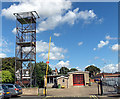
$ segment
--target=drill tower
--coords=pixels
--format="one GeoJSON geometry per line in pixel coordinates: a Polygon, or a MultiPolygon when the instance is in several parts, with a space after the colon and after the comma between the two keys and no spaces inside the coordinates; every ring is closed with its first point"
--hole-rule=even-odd
{"type": "Polygon", "coordinates": [[[28,87],[35,86],[36,84],[36,19],[39,18],[39,17],[36,11],[32,11],[30,12],[14,13],[14,14],[16,17],[16,41],[15,58],[16,56],[15,63],[15,82],[20,84],[21,85],[25,87],[26,87],[30,86],[28,87]]]}

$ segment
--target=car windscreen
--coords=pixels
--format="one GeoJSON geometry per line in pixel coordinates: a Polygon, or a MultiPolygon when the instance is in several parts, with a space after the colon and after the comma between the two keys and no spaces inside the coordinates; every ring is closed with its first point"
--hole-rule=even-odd
{"type": "Polygon", "coordinates": [[[13,85],[5,85],[9,87],[7,88],[13,88],[13,85]]]}
{"type": "Polygon", "coordinates": [[[8,89],[7,86],[3,85],[2,84],[2,88],[6,90],[8,89]]]}
{"type": "Polygon", "coordinates": [[[15,87],[17,88],[21,88],[21,86],[16,84],[15,87]]]}
{"type": "Polygon", "coordinates": [[[2,86],[0,86],[0,90],[2,90],[2,86]]]}

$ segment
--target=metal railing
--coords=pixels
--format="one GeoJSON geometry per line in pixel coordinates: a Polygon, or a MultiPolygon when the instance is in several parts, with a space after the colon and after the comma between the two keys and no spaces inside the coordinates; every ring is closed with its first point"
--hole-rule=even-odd
{"type": "Polygon", "coordinates": [[[102,81],[103,90],[103,94],[110,94],[117,93],[118,83],[118,77],[109,77],[107,78],[103,78],[102,81]]]}

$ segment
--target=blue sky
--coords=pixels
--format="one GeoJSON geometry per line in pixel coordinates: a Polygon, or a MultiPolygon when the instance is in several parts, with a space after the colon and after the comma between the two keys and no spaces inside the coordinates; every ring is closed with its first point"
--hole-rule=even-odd
{"type": "Polygon", "coordinates": [[[2,39],[3,43],[2,47],[3,51],[0,53],[1,57],[14,57],[15,55],[15,34],[13,30],[14,29],[16,25],[14,17],[12,14],[14,12],[18,12],[29,11],[33,9],[35,10],[36,9],[38,13],[41,17],[42,18],[38,20],[37,29],[38,33],[37,34],[37,62],[42,61],[46,62],[48,47],[49,38],[51,35],[52,39],[52,43],[50,61],[50,65],[53,69],[55,67],[59,68],[63,66],[70,68],[74,67],[75,68],[79,69],[84,70],[85,67],[91,64],[94,64],[106,72],[116,71],[118,66],[118,39],[117,41],[118,35],[118,3],[111,3],[107,2],[101,3],[88,2],[90,3],[84,2],[67,2],[63,0],[62,1],[61,3],[57,2],[54,4],[57,4],[53,7],[52,3],[48,2],[42,3],[43,4],[34,3],[35,7],[35,9],[31,2],[14,3],[4,2],[2,4],[2,39]],[[30,9],[24,7],[24,4],[30,4],[28,5],[32,7],[30,9]],[[12,5],[15,4],[17,5],[12,5]]]}

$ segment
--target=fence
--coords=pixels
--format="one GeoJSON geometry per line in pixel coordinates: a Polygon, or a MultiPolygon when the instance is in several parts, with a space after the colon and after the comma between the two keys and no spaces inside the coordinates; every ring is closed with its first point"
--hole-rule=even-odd
{"type": "Polygon", "coordinates": [[[118,85],[120,77],[110,77],[106,78],[103,78],[102,82],[103,90],[103,94],[110,94],[117,93],[118,92],[117,88],[118,90],[118,85]]]}

